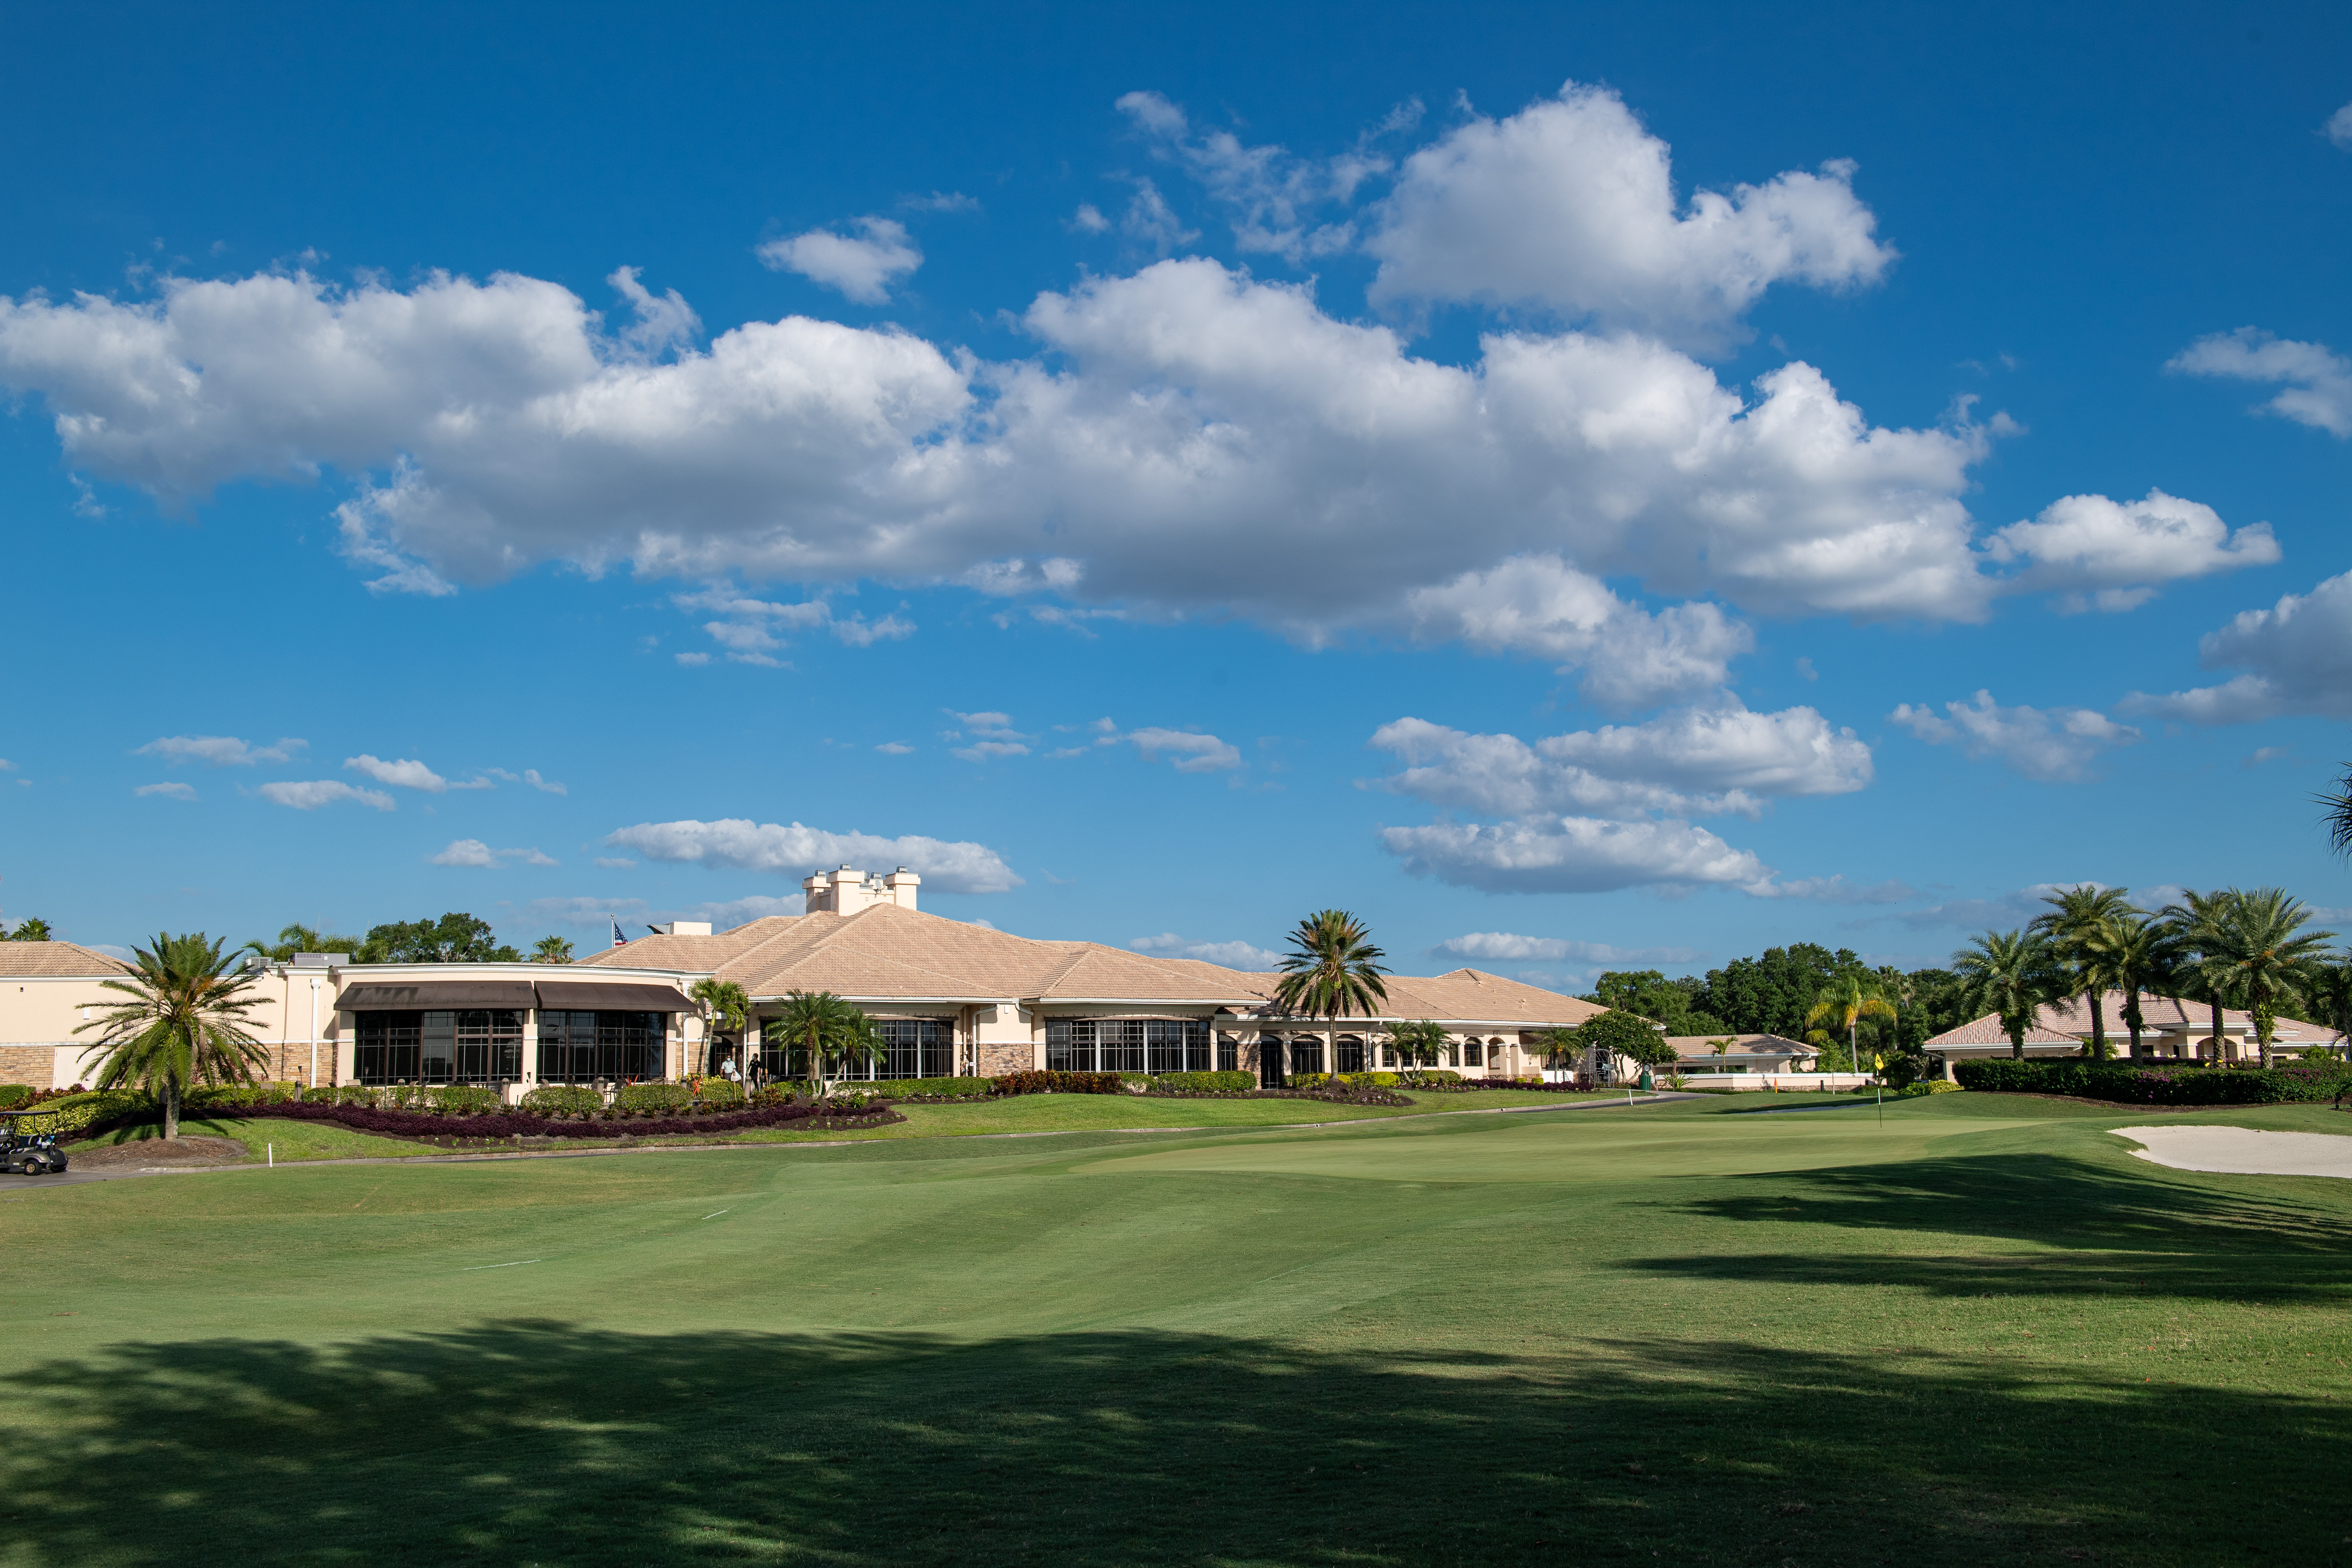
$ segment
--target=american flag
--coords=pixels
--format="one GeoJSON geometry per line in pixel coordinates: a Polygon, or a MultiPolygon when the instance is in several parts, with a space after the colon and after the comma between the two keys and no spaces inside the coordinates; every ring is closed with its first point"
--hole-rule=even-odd
{"type": "Polygon", "coordinates": [[[610,920],[612,937],[611,946],[616,948],[625,946],[628,940],[623,933],[615,919],[610,920]]]}

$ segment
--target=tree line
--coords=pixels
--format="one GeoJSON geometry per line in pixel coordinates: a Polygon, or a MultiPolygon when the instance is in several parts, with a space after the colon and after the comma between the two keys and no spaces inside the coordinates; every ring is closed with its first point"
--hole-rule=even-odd
{"type": "MultiPolygon", "coordinates": [[[[499,942],[490,923],[469,913],[452,911],[437,919],[378,923],[360,938],[327,933],[298,922],[282,927],[275,942],[248,941],[240,951],[279,962],[290,961],[299,952],[344,952],[357,963],[392,963],[525,962],[525,955],[514,946],[499,942]]],[[[527,961],[542,963],[568,963],[575,962],[572,942],[551,934],[538,942],[527,961]]]]}
{"type": "Polygon", "coordinates": [[[2289,1007],[2343,1039],[2352,1037],[2352,953],[2328,951],[2336,932],[2315,928],[2310,907],[2276,888],[2189,892],[2153,911],[2132,904],[2126,889],[2085,885],[2048,895],[2044,912],[2015,930],[1984,931],[1955,953],[1948,967],[1911,970],[1869,965],[1852,951],[1796,942],[1693,976],[1670,978],[1658,970],[1603,972],[1583,999],[1664,1025],[1666,1035],[1706,1037],[1769,1034],[1815,1044],[1829,1068],[1851,1068],[1874,1057],[1918,1058],[1927,1040],[1978,1017],[1994,1014],[2017,1057],[2042,1006],[2084,996],[2092,1025],[2084,1054],[2101,1058],[2116,1054],[2112,1022],[2136,1060],[2147,1058],[2145,997],[2173,999],[2209,1009],[2211,1031],[2201,1054],[2219,1058],[2224,1009],[2249,1014],[2263,1063],[2273,1059],[2275,1019],[2289,1007]],[[2117,1017],[2107,1019],[2105,993],[2122,993],[2117,1017]]]}

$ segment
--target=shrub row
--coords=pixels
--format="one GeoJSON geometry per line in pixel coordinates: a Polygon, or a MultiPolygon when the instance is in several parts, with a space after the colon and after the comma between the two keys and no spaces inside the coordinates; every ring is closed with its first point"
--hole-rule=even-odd
{"type": "Polygon", "coordinates": [[[883,1125],[900,1119],[885,1106],[784,1105],[688,1117],[612,1120],[562,1120],[512,1110],[454,1120],[423,1111],[379,1109],[354,1105],[286,1102],[254,1107],[248,1115],[307,1121],[330,1121],[362,1131],[407,1138],[458,1137],[469,1140],[502,1140],[521,1137],[604,1138],[719,1133],[811,1121],[825,1126],[847,1122],[861,1126],[883,1125]]]}
{"type": "Polygon", "coordinates": [[[18,1130],[28,1135],[55,1134],[63,1139],[155,1115],[154,1106],[145,1094],[126,1090],[102,1090],[64,1094],[42,1100],[37,1108],[41,1115],[22,1119],[18,1130]]]}
{"type": "Polygon", "coordinates": [[[1154,1088],[1163,1090],[1182,1093],[1217,1094],[1245,1093],[1258,1088],[1255,1075],[1242,1071],[1186,1071],[1158,1074],[1151,1080],[1154,1088]]]}
{"type": "Polygon", "coordinates": [[[31,1086],[20,1084],[0,1084],[0,1110],[13,1109],[32,1099],[34,1091],[31,1086]]]}
{"type": "Polygon", "coordinates": [[[996,1094],[1009,1096],[1052,1092],[1101,1094],[1118,1094],[1126,1091],[1118,1073],[1079,1073],[1046,1070],[1026,1070],[1000,1076],[992,1080],[996,1094]]]}
{"type": "Polygon", "coordinates": [[[994,1080],[985,1078],[963,1077],[853,1082],[838,1086],[845,1089],[887,1100],[954,1100],[983,1098],[997,1092],[994,1080]]]}
{"type": "Polygon", "coordinates": [[[2347,1066],[2278,1068],[2184,1066],[2176,1068],[2077,1059],[2045,1061],[1990,1058],[1959,1062],[1953,1070],[1961,1087],[1977,1091],[2040,1093],[2127,1103],[2191,1105],[2268,1103],[2333,1100],[2352,1085],[2352,1068],[2347,1066]]]}

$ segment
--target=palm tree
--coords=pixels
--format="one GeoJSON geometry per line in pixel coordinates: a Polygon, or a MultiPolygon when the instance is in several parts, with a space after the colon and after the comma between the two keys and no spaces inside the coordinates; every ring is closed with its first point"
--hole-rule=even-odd
{"type": "Polygon", "coordinates": [[[2130,1054],[2133,1060],[2144,1059],[2145,1016],[2141,1000],[2143,994],[2174,995],[2177,952],[2169,932],[2163,924],[2136,910],[2108,919],[2084,938],[2085,947],[2095,951],[2107,978],[2120,988],[2124,998],[2122,1016],[2130,1037],[2130,1054]]]}
{"type": "Polygon", "coordinates": [[[573,945],[570,940],[549,934],[537,943],[532,953],[531,962],[545,964],[568,964],[573,963],[573,945]]]}
{"type": "Polygon", "coordinates": [[[2011,1041],[2013,1058],[2024,1058],[2024,1034],[2034,1026],[2041,1005],[2069,994],[2069,977],[2045,940],[2029,929],[2005,932],[1988,931],[1973,939],[1970,946],[1954,953],[1951,967],[1963,982],[1968,1005],[1998,1014],[2002,1030],[2011,1041]]]}
{"type": "Polygon", "coordinates": [[[812,1079],[824,1079],[827,1060],[875,1062],[881,1058],[886,1048],[878,1032],[864,1013],[831,992],[810,993],[795,990],[788,994],[782,1012],[763,1024],[763,1039],[770,1032],[792,1052],[805,1054],[812,1079]]]}
{"type": "Polygon", "coordinates": [[[2336,935],[2334,931],[2305,930],[2312,917],[2309,907],[2278,889],[2262,889],[2244,893],[2233,889],[2213,932],[2208,958],[2233,981],[2231,989],[2244,1000],[2256,1037],[2262,1067],[2271,1067],[2276,1002],[2293,996],[2318,974],[2324,946],[2336,935]]]}
{"type": "MultiPolygon", "coordinates": [[[[1896,1008],[1881,994],[1877,980],[1849,972],[1819,994],[1805,1017],[1808,1026],[1833,1020],[1847,1032],[1851,1065],[1859,1071],[1858,1025],[1864,1017],[1896,1019],[1896,1008]]],[[[1806,1037],[1809,1043],[1827,1044],[1834,1037],[1825,1029],[1813,1027],[1806,1037]]]]}
{"type": "Polygon", "coordinates": [[[0,940],[46,942],[54,940],[51,928],[47,921],[37,918],[28,918],[18,925],[13,932],[7,932],[0,926],[0,940]]]}
{"type": "Polygon", "coordinates": [[[2352,952],[2345,952],[2322,963],[2304,988],[2304,997],[2316,1015],[2315,1021],[2325,1023],[2333,1035],[2332,1047],[2341,1048],[2352,1040],[2352,952]]]}
{"type": "Polygon", "coordinates": [[[2346,770],[2334,792],[2312,797],[2326,809],[2323,821],[2329,833],[2331,851],[2338,856],[2352,855],[2352,763],[2345,763],[2346,770]]]}
{"type": "Polygon", "coordinates": [[[739,983],[706,978],[696,982],[688,988],[688,996],[703,1009],[709,1043],[715,1043],[728,1032],[736,1032],[739,1037],[748,1023],[751,1012],[751,1000],[739,983]]]}
{"type": "MultiPolygon", "coordinates": [[[[1350,913],[1331,908],[1300,921],[1289,938],[1292,952],[1279,962],[1282,976],[1272,1000],[1278,1014],[1322,1018],[1333,1031],[1339,1016],[1374,1016],[1387,1002],[1381,949],[1370,943],[1368,930],[1350,913]]],[[[1328,1065],[1336,1071],[1336,1059],[1328,1065]]]]}
{"type": "Polygon", "coordinates": [[[364,940],[322,933],[319,930],[296,922],[281,928],[276,942],[265,944],[257,939],[247,941],[238,952],[248,952],[279,963],[290,961],[299,952],[344,952],[361,956],[365,944],[364,940]]]}
{"type": "Polygon", "coordinates": [[[2116,976],[2097,939],[2109,921],[2143,913],[2129,903],[2125,889],[2082,884],[2044,897],[2052,910],[2031,922],[2029,929],[2047,940],[2057,958],[2068,967],[2072,990],[2085,996],[2093,1028],[2084,1055],[2104,1059],[2109,1053],[2104,1030],[2103,994],[2116,976]]]}
{"type": "Polygon", "coordinates": [[[2210,1010],[2210,1044],[2212,1058],[2217,1064],[2223,1058],[2224,1006],[2231,997],[2231,973],[2215,956],[2222,943],[2221,929],[2227,920],[2231,897],[2228,892],[2204,893],[2184,889],[2183,901],[2166,905],[2158,914],[2172,955],[2176,983],[2184,997],[2206,1003],[2210,1010]]]}
{"type": "Polygon", "coordinates": [[[269,1063],[268,1051],[248,1031],[247,1011],[264,999],[245,994],[253,978],[236,966],[238,954],[224,953],[225,939],[159,933],[150,948],[136,948],[129,979],[102,981],[100,987],[126,994],[131,1000],[101,1005],[104,1016],[77,1027],[76,1033],[100,1029],[98,1044],[107,1051],[95,1081],[100,1089],[137,1083],[162,1102],[165,1140],[177,1138],[181,1102],[187,1089],[196,1082],[248,1081],[269,1063]]]}

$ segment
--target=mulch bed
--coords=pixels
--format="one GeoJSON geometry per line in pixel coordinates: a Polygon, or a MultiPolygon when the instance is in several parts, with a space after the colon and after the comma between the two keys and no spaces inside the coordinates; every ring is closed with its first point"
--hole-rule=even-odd
{"type": "Polygon", "coordinates": [[[249,1157],[246,1145],[235,1140],[208,1136],[184,1135],[175,1139],[140,1138],[68,1154],[69,1169],[139,1169],[155,1167],[201,1167],[245,1163],[249,1157]]]}

